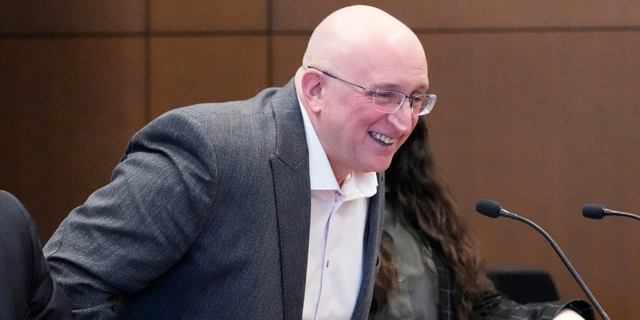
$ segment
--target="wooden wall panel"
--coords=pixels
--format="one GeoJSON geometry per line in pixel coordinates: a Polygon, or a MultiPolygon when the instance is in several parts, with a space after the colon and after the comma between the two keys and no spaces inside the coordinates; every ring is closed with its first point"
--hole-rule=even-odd
{"type": "MultiPolygon", "coordinates": [[[[640,23],[640,3],[631,1],[620,0],[604,1],[583,1],[579,0],[563,1],[544,0],[532,1],[489,0],[485,1],[451,1],[445,0],[423,1],[414,0],[401,2],[390,0],[372,0],[363,3],[383,9],[396,17],[412,28],[420,29],[429,28],[505,28],[553,27],[636,26],[640,23]]],[[[273,30],[313,30],[322,19],[332,12],[342,7],[364,2],[349,0],[342,1],[296,0],[273,0],[273,30]]]]}
{"type": "Polygon", "coordinates": [[[150,1],[151,17],[151,31],[182,31],[241,30],[265,30],[267,23],[267,0],[220,0],[216,1],[200,0],[191,0],[187,2],[172,0],[157,0],[150,1]]]}
{"type": "Polygon", "coordinates": [[[151,109],[153,118],[171,109],[204,102],[219,102],[251,98],[267,86],[267,80],[266,41],[265,37],[206,37],[156,38],[152,39],[151,68],[151,109]]]}
{"type": "Polygon", "coordinates": [[[0,0],[0,33],[21,32],[141,32],[144,28],[144,0],[85,1],[81,0],[48,1],[36,0],[16,1],[8,0],[0,0]]]}
{"type": "MultiPolygon", "coordinates": [[[[475,2],[374,0],[365,2],[386,10],[416,30],[424,44],[429,61],[432,90],[440,96],[434,112],[427,117],[438,162],[490,265],[537,265],[551,271],[562,297],[585,297],[543,237],[521,223],[504,218],[492,220],[474,212],[475,201],[481,197],[495,198],[510,210],[536,221],[557,240],[612,318],[627,318],[637,312],[635,302],[640,284],[639,261],[640,242],[637,222],[614,216],[598,221],[584,219],[579,212],[583,204],[596,201],[614,209],[640,213],[640,170],[637,163],[640,158],[640,98],[636,91],[640,86],[640,3],[627,0],[558,2],[550,0],[527,2],[492,0],[475,2]]],[[[130,136],[149,120],[170,109],[196,103],[247,99],[268,85],[284,86],[299,66],[311,31],[330,12],[358,1],[260,0],[222,1],[114,1],[102,3],[71,0],[50,4],[40,1],[13,2],[0,0],[0,157],[0,187],[17,195],[34,215],[44,243],[70,209],[82,203],[88,194],[106,183],[130,136]]]]}
{"type": "Polygon", "coordinates": [[[272,57],[273,79],[273,86],[283,86],[291,80],[302,63],[302,59],[310,36],[274,36],[272,45],[273,51],[272,57]]]}
{"type": "Polygon", "coordinates": [[[0,188],[13,193],[23,202],[36,221],[44,243],[72,208],[82,203],[91,192],[109,181],[110,173],[124,151],[129,136],[140,128],[144,123],[143,41],[132,39],[97,39],[57,40],[44,39],[40,40],[0,40],[0,97],[0,188]]]}
{"type": "Polygon", "coordinates": [[[637,165],[640,154],[638,139],[640,131],[640,97],[635,93],[640,85],[640,61],[634,57],[640,48],[640,35],[636,32],[568,32],[564,33],[534,33],[425,35],[421,37],[429,58],[431,90],[439,95],[438,104],[428,119],[434,146],[440,164],[461,207],[472,223],[490,264],[540,265],[552,271],[563,297],[581,295],[580,290],[541,235],[517,222],[506,219],[491,220],[474,212],[474,202],[482,196],[498,200],[509,210],[530,218],[545,228],[560,244],[601,302],[609,307],[612,318],[630,314],[632,304],[621,304],[637,291],[640,260],[633,257],[640,242],[640,233],[627,221],[608,216],[606,225],[582,217],[580,209],[586,203],[602,203],[621,210],[640,212],[640,171],[637,165]]]}

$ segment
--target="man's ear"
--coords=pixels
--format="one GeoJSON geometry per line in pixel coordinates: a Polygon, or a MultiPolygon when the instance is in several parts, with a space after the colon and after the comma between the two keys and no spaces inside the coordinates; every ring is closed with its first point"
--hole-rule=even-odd
{"type": "Polygon", "coordinates": [[[304,104],[311,112],[315,113],[319,113],[322,108],[323,91],[325,82],[324,81],[324,77],[322,77],[320,73],[315,70],[310,69],[302,74],[301,81],[301,89],[304,100],[304,104]]]}

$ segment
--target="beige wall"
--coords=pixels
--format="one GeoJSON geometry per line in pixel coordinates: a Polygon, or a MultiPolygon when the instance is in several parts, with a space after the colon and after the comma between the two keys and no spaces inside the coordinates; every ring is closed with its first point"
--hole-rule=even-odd
{"type": "MultiPolygon", "coordinates": [[[[494,198],[509,210],[536,221],[555,238],[612,319],[635,317],[640,281],[640,223],[621,217],[608,217],[601,221],[586,220],[579,212],[584,203],[602,203],[615,209],[640,213],[640,94],[640,3],[631,0],[571,1],[393,1],[363,1],[386,10],[411,26],[423,41],[429,61],[432,90],[440,96],[436,108],[427,118],[440,165],[490,265],[536,265],[551,271],[562,297],[585,297],[543,237],[521,223],[504,218],[492,220],[474,213],[474,202],[481,197],[494,198]]],[[[96,189],[108,182],[110,173],[124,151],[128,138],[150,120],[170,109],[195,103],[249,98],[266,86],[286,84],[298,66],[311,30],[329,12],[357,1],[245,0],[201,1],[137,0],[98,1],[70,0],[53,2],[0,0],[0,117],[0,188],[16,194],[33,214],[44,242],[48,239],[62,219],[96,189]]]]}

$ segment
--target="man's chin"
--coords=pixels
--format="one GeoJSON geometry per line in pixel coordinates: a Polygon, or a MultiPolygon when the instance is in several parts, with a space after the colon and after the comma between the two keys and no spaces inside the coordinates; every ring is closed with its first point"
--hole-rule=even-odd
{"type": "Polygon", "coordinates": [[[387,159],[381,159],[381,160],[374,163],[371,163],[368,167],[368,172],[382,172],[386,170],[387,170],[391,163],[391,158],[387,159]]]}

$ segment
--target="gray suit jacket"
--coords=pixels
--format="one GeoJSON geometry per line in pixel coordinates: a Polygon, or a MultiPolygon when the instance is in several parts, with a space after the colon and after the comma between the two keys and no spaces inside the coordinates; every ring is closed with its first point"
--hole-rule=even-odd
{"type": "MultiPolygon", "coordinates": [[[[302,118],[293,82],[282,88],[269,88],[247,101],[197,105],[171,111],[150,123],[133,137],[121,162],[114,171],[110,184],[98,190],[64,220],[45,248],[53,273],[75,305],[75,316],[81,319],[301,319],[306,273],[310,216],[310,189],[308,152],[302,118]]],[[[372,294],[381,225],[381,211],[384,191],[379,189],[377,195],[371,198],[365,240],[362,283],[353,319],[363,319],[367,316],[372,294]]],[[[383,188],[385,181],[379,181],[379,188],[383,188]]]]}
{"type": "Polygon", "coordinates": [[[7,192],[0,190],[0,319],[7,320],[15,319],[62,320],[71,318],[71,302],[50,275],[48,266],[44,258],[34,222],[23,205],[12,195],[7,192]]]}

